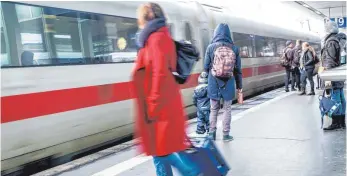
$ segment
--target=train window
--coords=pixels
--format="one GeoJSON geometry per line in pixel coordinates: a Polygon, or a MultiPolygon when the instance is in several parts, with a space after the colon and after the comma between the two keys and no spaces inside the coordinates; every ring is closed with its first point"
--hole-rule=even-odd
{"type": "Polygon", "coordinates": [[[255,39],[256,57],[274,57],[276,52],[276,44],[275,39],[269,37],[257,36],[256,35],[255,39]]]}
{"type": "Polygon", "coordinates": [[[94,59],[93,63],[104,62],[133,62],[135,58],[136,54],[136,44],[135,40],[138,29],[136,19],[124,18],[120,17],[102,16],[98,15],[93,19],[88,19],[85,21],[86,25],[90,26],[90,31],[92,38],[92,48],[94,59]]]}
{"type": "Polygon", "coordinates": [[[0,25],[1,31],[1,45],[0,43],[1,47],[1,66],[8,66],[9,64],[8,56],[7,53],[6,42],[4,34],[4,27],[3,22],[2,11],[0,7],[0,18],[1,22],[0,23],[1,27],[0,25]]]}
{"type": "Polygon", "coordinates": [[[67,10],[63,10],[50,8],[43,8],[44,15],[43,16],[43,20],[46,26],[44,30],[45,31],[44,36],[47,42],[47,49],[50,54],[50,59],[36,59],[39,65],[50,64],[73,64],[84,63],[80,39],[77,12],[67,10]]]}
{"type": "Polygon", "coordinates": [[[276,55],[277,56],[279,57],[282,56],[285,46],[286,47],[285,43],[286,45],[286,40],[284,39],[276,39],[276,52],[277,50],[276,55]]]}
{"type": "Polygon", "coordinates": [[[191,29],[190,24],[187,22],[186,21],[184,28],[185,26],[185,39],[191,42],[192,44],[194,42],[191,29]]]}
{"type": "Polygon", "coordinates": [[[92,13],[83,12],[47,7],[39,7],[35,6],[18,4],[13,2],[1,2],[3,20],[4,24],[1,27],[1,44],[2,66],[21,66],[44,65],[81,64],[114,63],[133,62],[136,56],[136,49],[135,36],[138,29],[136,19],[131,18],[111,16],[92,13]],[[8,49],[10,58],[7,65],[3,56],[6,51],[6,46],[16,47],[8,49]],[[4,39],[8,39],[9,43],[6,45],[4,39]]]}
{"type": "Polygon", "coordinates": [[[17,16],[19,21],[20,21],[31,20],[29,19],[40,17],[42,15],[42,11],[41,8],[33,6],[24,5],[16,4],[15,7],[17,16]]]}
{"type": "Polygon", "coordinates": [[[241,58],[251,58],[255,56],[254,53],[255,53],[254,46],[254,35],[246,34],[241,33],[233,32],[233,38],[235,45],[239,47],[240,53],[241,58]]]}

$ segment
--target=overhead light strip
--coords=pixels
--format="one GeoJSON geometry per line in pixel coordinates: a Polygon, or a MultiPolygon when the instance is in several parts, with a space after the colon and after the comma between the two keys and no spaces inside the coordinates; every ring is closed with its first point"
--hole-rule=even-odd
{"type": "Polygon", "coordinates": [[[322,13],[316,9],[315,9],[312,7],[308,5],[302,1],[294,1],[297,3],[310,10],[323,17],[323,18],[328,17],[322,13]]]}
{"type": "Polygon", "coordinates": [[[307,6],[309,5],[303,3],[302,5],[307,8],[311,7],[309,6],[307,6]]]}

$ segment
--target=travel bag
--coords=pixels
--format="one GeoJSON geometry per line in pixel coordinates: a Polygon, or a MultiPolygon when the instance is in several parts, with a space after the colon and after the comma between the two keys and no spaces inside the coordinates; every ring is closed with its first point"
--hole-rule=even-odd
{"type": "Polygon", "coordinates": [[[325,123],[326,116],[330,118],[332,118],[333,114],[334,116],[335,114],[338,109],[338,108],[341,104],[336,102],[332,100],[331,99],[331,93],[334,91],[331,89],[326,89],[323,91],[323,95],[319,96],[319,107],[321,114],[321,128],[323,128],[323,126],[326,126],[325,123]],[[326,92],[328,90],[330,91],[330,95],[327,95],[326,92]]]}
{"type": "Polygon", "coordinates": [[[205,176],[225,176],[229,172],[230,168],[221,154],[217,148],[214,142],[207,137],[197,137],[195,138],[190,138],[191,147],[190,147],[181,154],[185,155],[192,163],[190,164],[193,164],[197,166],[204,175],[205,176]]]}

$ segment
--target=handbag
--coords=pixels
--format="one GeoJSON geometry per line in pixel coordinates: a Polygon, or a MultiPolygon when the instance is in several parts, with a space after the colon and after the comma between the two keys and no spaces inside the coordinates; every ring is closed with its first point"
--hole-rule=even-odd
{"type": "Polygon", "coordinates": [[[324,115],[323,119],[323,123],[322,128],[326,128],[330,126],[332,123],[332,118],[327,115],[324,115]]]}
{"type": "Polygon", "coordinates": [[[217,148],[214,142],[207,137],[197,137],[195,138],[190,138],[191,147],[186,150],[181,154],[186,156],[192,163],[189,164],[195,165],[198,169],[199,169],[201,173],[207,176],[225,176],[229,172],[230,168],[221,154],[217,148]]]}
{"type": "MultiPolygon", "coordinates": [[[[323,128],[324,122],[324,116],[328,116],[328,117],[332,118],[332,116],[336,113],[338,109],[341,104],[334,101],[330,98],[326,97],[326,92],[328,89],[326,89],[323,91],[323,95],[322,95],[318,97],[319,101],[319,107],[321,114],[321,128],[323,128]]],[[[332,89],[329,89],[331,92],[332,92],[332,89]]]]}
{"type": "Polygon", "coordinates": [[[320,66],[318,69],[318,73],[322,73],[325,69],[324,67],[320,66]]]}
{"type": "Polygon", "coordinates": [[[199,61],[200,57],[199,51],[198,51],[196,47],[189,42],[185,41],[174,41],[176,48],[177,61],[176,66],[176,71],[172,73],[175,79],[178,84],[185,84],[190,76],[195,64],[199,61]]]}
{"type": "Polygon", "coordinates": [[[313,76],[317,75],[319,71],[320,68],[320,64],[319,63],[315,64],[315,66],[313,72],[313,76]]]}

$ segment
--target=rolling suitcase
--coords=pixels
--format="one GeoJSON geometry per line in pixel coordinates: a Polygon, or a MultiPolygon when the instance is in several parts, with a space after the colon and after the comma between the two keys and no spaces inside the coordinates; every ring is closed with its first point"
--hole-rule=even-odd
{"type": "Polygon", "coordinates": [[[204,138],[191,138],[191,141],[192,147],[191,147],[183,152],[181,153],[184,155],[193,163],[190,164],[193,164],[197,166],[204,175],[205,176],[223,176],[227,175],[227,174],[230,169],[229,165],[228,165],[223,157],[217,148],[214,142],[206,137],[204,138]]]}

